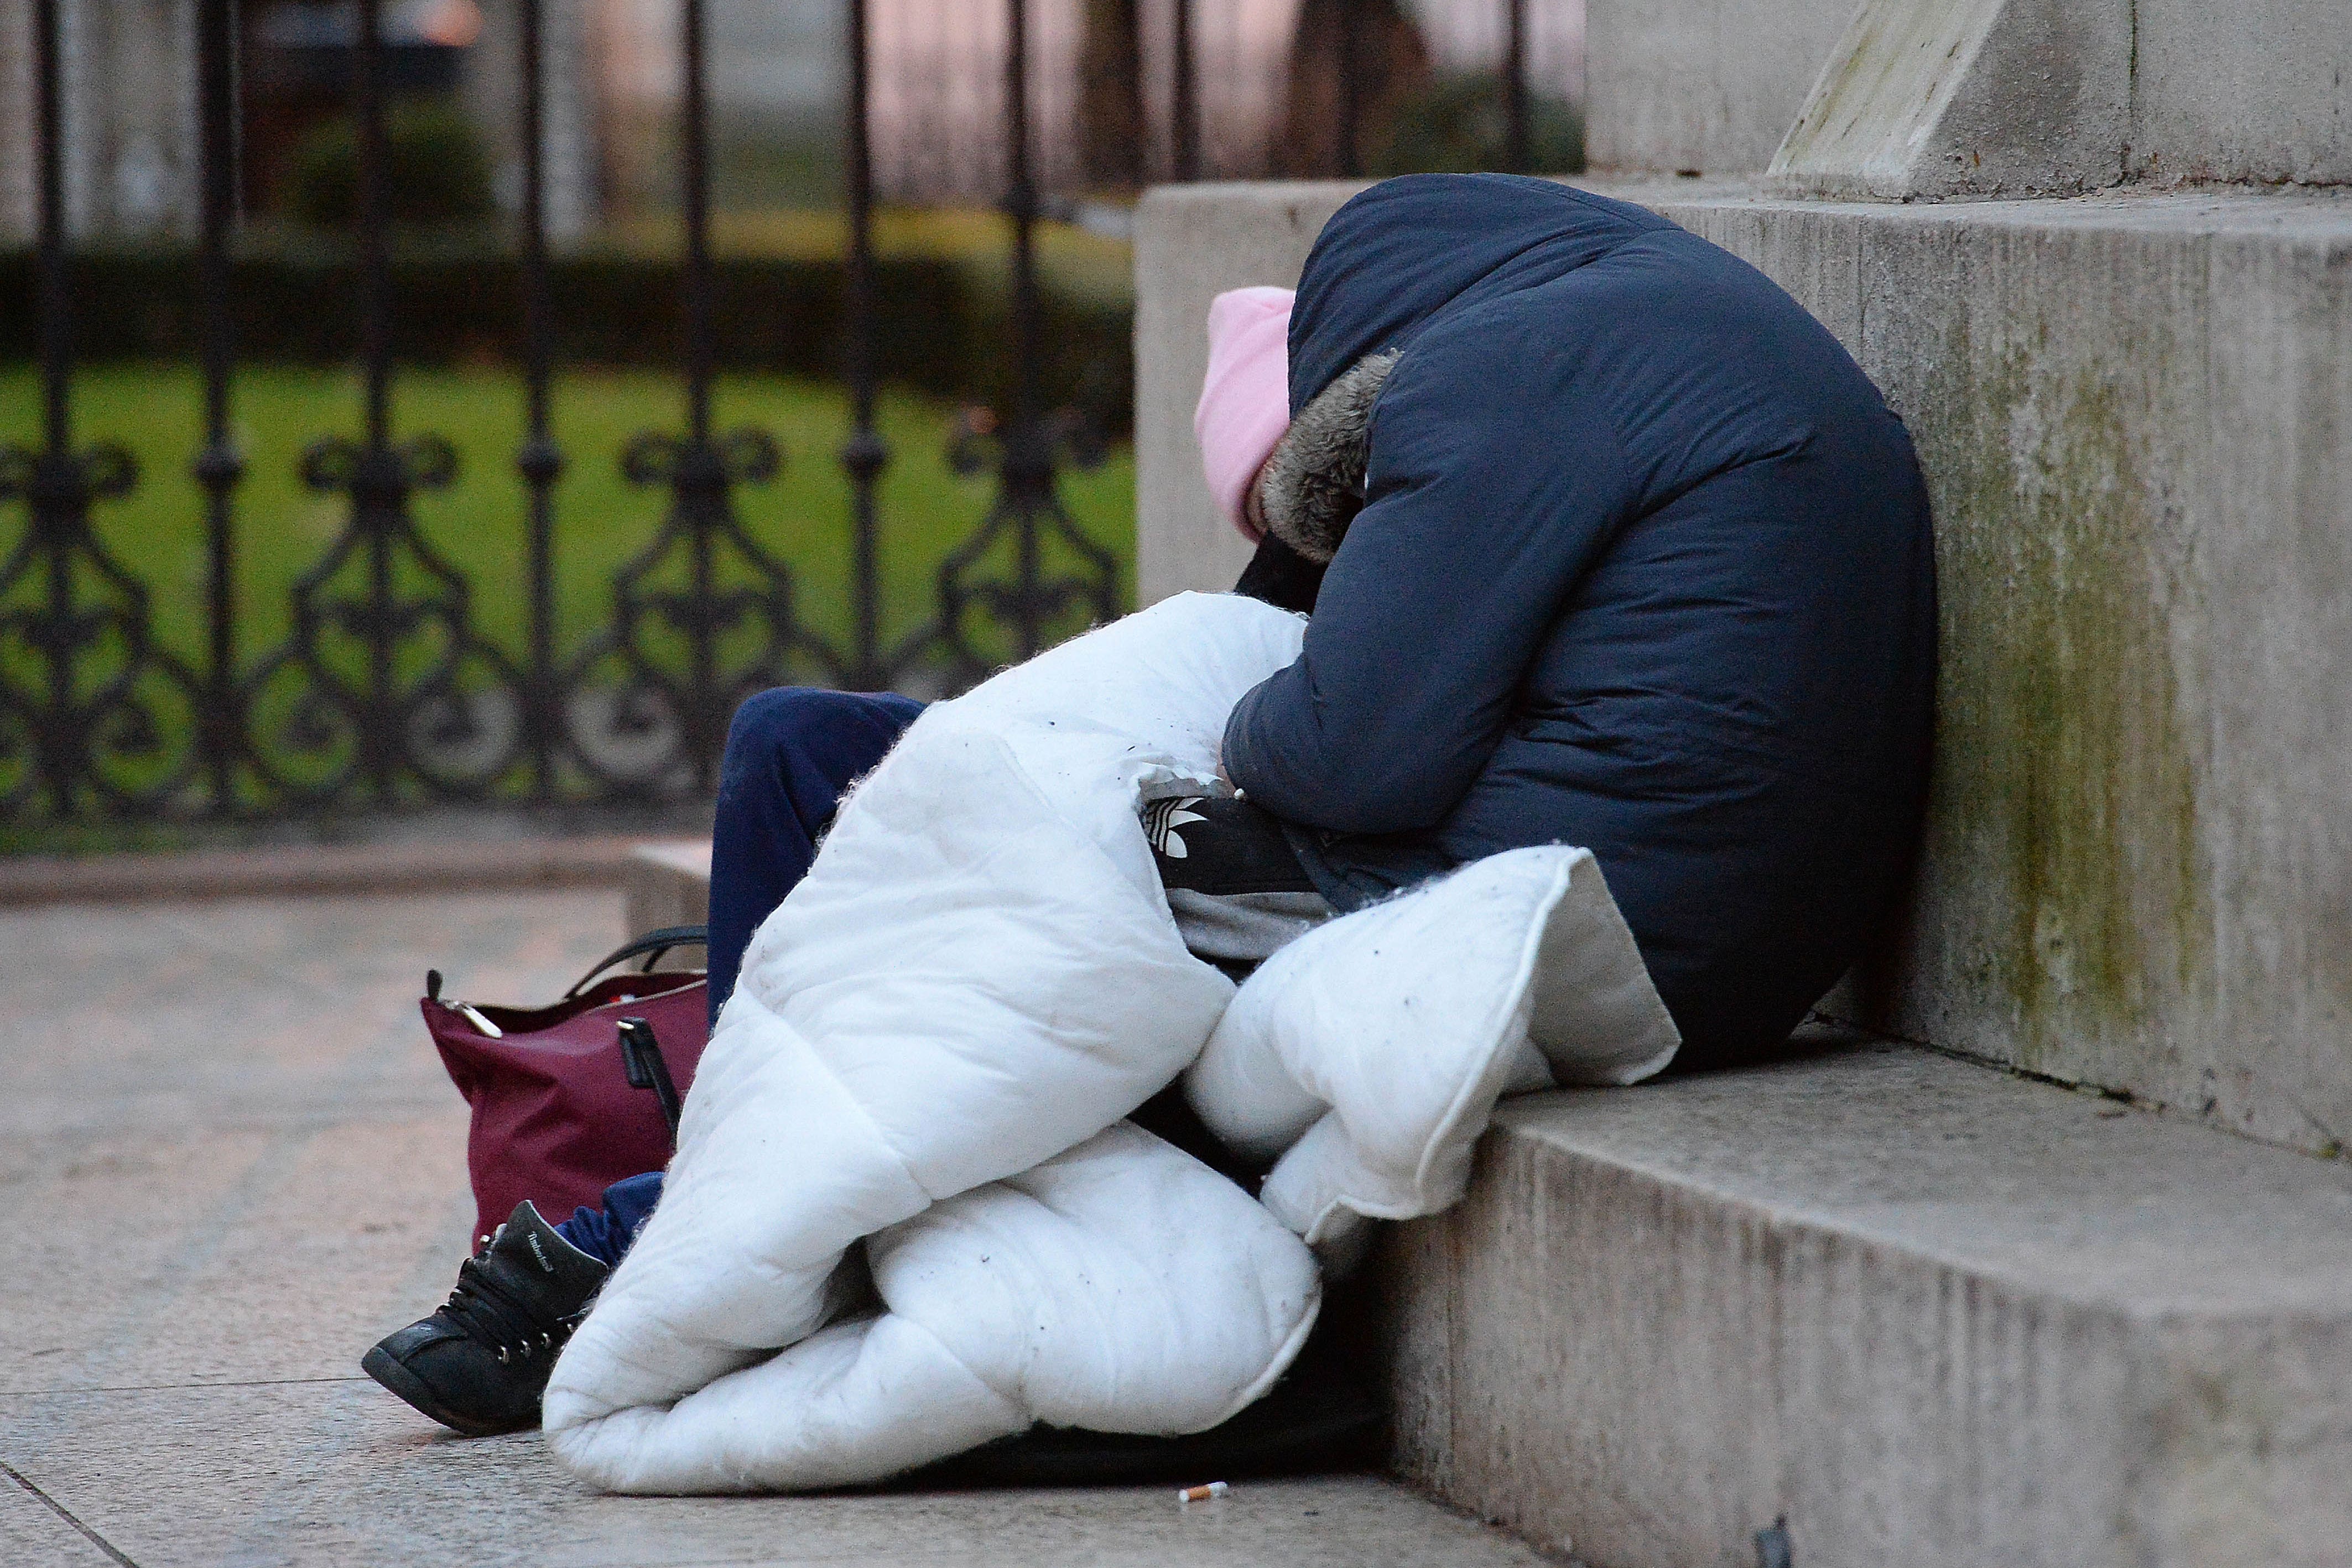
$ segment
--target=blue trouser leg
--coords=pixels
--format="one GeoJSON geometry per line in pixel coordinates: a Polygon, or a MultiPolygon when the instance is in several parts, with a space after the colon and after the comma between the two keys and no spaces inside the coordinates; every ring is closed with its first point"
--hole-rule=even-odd
{"type": "MultiPolygon", "coordinates": [[[[712,1023],[736,982],[744,951],[755,929],[805,874],[847,787],[879,762],[925,706],[895,694],[866,695],[803,688],[776,688],[748,698],[734,715],[722,762],[715,810],[709,911],[709,992],[712,1023]]],[[[618,1262],[660,1196],[661,1174],[654,1171],[608,1186],[601,1210],[583,1207],[555,1228],[576,1246],[610,1264],[618,1262]]]]}
{"type": "Polygon", "coordinates": [[[870,695],[799,688],[779,688],[757,695],[742,703],[734,716],[722,762],[715,812],[709,911],[709,988],[712,1022],[736,982],[743,952],[756,928],[805,874],[846,787],[878,763],[923,708],[922,703],[892,694],[870,695]]]}
{"type": "Polygon", "coordinates": [[[557,1231],[573,1245],[609,1266],[617,1264],[651,1213],[659,1196],[663,1179],[661,1172],[649,1172],[617,1182],[605,1189],[599,1207],[578,1207],[571,1218],[556,1226],[557,1231]]]}

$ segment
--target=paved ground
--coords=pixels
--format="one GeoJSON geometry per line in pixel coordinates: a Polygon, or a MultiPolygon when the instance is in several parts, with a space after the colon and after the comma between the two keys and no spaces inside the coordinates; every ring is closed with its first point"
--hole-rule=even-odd
{"type": "Polygon", "coordinates": [[[1166,1489],[708,1500],[603,1498],[570,1480],[532,1435],[472,1443],[447,1437],[356,1374],[357,1354],[378,1335],[430,1310],[446,1291],[466,1239],[462,1111],[425,1039],[414,1005],[428,964],[446,969],[456,996],[523,1000],[555,994],[618,933],[618,896],[568,892],[489,896],[262,899],[0,912],[0,1207],[8,1249],[0,1289],[0,1564],[517,1563],[534,1564],[880,1563],[1529,1564],[1540,1561],[1519,1544],[1370,1476],[1243,1485],[1223,1502],[1179,1511],[1166,1489]]]}

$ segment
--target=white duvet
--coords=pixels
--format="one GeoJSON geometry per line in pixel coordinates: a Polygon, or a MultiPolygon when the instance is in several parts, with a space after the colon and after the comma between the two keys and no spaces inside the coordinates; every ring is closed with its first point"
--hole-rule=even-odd
{"type": "Polygon", "coordinates": [[[1678,1041],[1590,854],[1567,846],[1515,851],[1318,929],[1285,948],[1240,988],[1184,950],[1137,816],[1147,786],[1214,778],[1224,718],[1244,692],[1297,656],[1303,622],[1245,597],[1185,594],[1073,641],[928,710],[845,802],[809,874],[756,934],[689,1093],[662,1202],[560,1360],[545,1396],[544,1427],[561,1461],[604,1488],[644,1493],[800,1490],[873,1481],[1042,1423],[1136,1434],[1194,1433],[1234,1416],[1281,1376],[1315,1322],[1323,1270],[1350,1263],[1371,1220],[1430,1214],[1458,1198],[1496,1098],[1555,1083],[1627,1084],[1664,1066],[1678,1041]],[[1276,1163],[1259,1200],[1122,1118],[1181,1073],[1189,1100],[1221,1138],[1276,1163]]]}

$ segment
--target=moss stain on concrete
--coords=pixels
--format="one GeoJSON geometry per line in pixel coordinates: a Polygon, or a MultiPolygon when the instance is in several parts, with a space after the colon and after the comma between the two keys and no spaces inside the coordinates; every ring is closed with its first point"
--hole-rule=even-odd
{"type": "Polygon", "coordinates": [[[2100,1043],[2165,1049],[2166,1000],[2210,990],[2210,894],[2198,831],[2200,760],[2185,726],[2173,623],[2186,591],[2172,539],[2179,521],[2133,452],[2126,401],[2135,390],[2094,364],[2050,371],[2048,337],[2012,341],[1978,369],[1961,325],[1945,365],[1962,373],[1937,392],[1947,416],[1918,432],[1937,511],[1945,618],[1936,835],[1998,868],[2007,904],[1960,911],[1979,980],[1997,989],[2013,1023],[2016,1064],[2073,1079],[2094,1075],[2100,1043]]]}

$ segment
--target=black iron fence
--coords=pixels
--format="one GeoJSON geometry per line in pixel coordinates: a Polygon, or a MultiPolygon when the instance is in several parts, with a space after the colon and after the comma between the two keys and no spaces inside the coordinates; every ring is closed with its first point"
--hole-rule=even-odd
{"type": "MultiPolygon", "coordinates": [[[[1118,611],[1118,561],[1074,523],[1060,497],[1061,473],[1087,455],[1082,431],[1044,399],[1027,0],[998,0],[1004,11],[1002,204],[1011,230],[1004,407],[956,430],[955,465],[993,476],[993,501],[935,570],[927,615],[914,631],[887,635],[880,596],[890,528],[877,491],[893,454],[877,426],[877,319],[867,0],[847,0],[843,351],[850,434],[836,455],[849,491],[846,531],[846,616],[809,616],[794,572],[738,511],[736,491],[769,480],[783,457],[766,431],[719,428],[712,407],[715,362],[705,0],[681,0],[681,410],[677,429],[638,434],[617,456],[628,481],[663,495],[667,510],[650,539],[613,577],[601,626],[557,625],[554,496],[568,462],[551,424],[555,331],[546,212],[544,0],[519,0],[520,194],[516,293],[525,434],[513,458],[523,564],[520,645],[484,634],[477,584],[418,528],[415,499],[451,482],[457,458],[442,434],[394,429],[394,313],[382,0],[356,0],[350,95],[356,131],[355,290],[362,413],[357,434],[317,439],[301,456],[301,481],[338,507],[340,528],[293,585],[283,640],[248,648],[238,612],[239,491],[248,466],[235,440],[232,229],[238,209],[236,0],[198,0],[195,15],[202,187],[194,308],[202,371],[203,439],[190,464],[205,504],[200,654],[159,640],[153,579],[100,538],[92,517],[142,483],[127,451],[76,436],[76,308],[63,184],[60,0],[33,0],[40,441],[0,450],[0,515],[22,520],[0,559],[0,826],[156,818],[234,819],[438,802],[656,803],[706,796],[733,706],[748,692],[785,682],[944,693],[1118,611]]],[[[1175,0],[1167,147],[1179,179],[1202,166],[1191,0],[1175,0]]],[[[1357,5],[1342,0],[1334,37],[1336,173],[1355,172],[1364,72],[1357,5]]],[[[1523,0],[1507,0],[1508,159],[1527,160],[1523,0]]]]}

